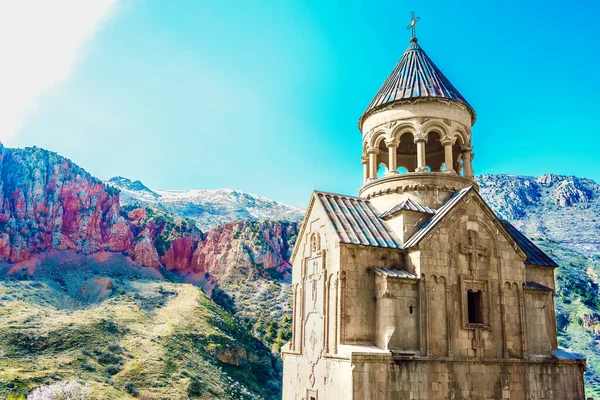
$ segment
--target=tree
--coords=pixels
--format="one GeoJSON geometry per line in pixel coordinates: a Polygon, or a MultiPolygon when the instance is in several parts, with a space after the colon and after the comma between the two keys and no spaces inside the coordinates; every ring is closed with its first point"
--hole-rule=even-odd
{"type": "Polygon", "coordinates": [[[63,381],[45,386],[41,386],[34,390],[27,398],[27,400],[86,400],[90,399],[90,394],[91,390],[89,384],[82,384],[76,381],[63,381]]]}

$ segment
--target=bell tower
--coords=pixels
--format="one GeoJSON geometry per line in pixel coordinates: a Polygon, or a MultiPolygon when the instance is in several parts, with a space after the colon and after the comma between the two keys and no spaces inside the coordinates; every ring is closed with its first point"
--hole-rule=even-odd
{"type": "MultiPolygon", "coordinates": [[[[361,160],[364,168],[364,180],[359,196],[368,199],[378,211],[383,212],[402,201],[408,199],[432,208],[437,208],[446,201],[452,193],[469,186],[478,187],[473,179],[471,129],[476,119],[475,111],[418,44],[417,38],[413,36],[407,49],[392,72],[361,117],[358,125],[363,137],[363,152],[361,160]]],[[[413,28],[417,20],[413,19],[409,27],[413,28]]]]}
{"type": "MultiPolygon", "coordinates": [[[[358,197],[319,191],[313,192],[292,253],[292,333],[290,342],[283,347],[283,400],[527,399],[584,400],[585,358],[558,349],[555,313],[555,262],[509,222],[498,218],[480,195],[473,178],[471,132],[476,116],[472,107],[419,46],[414,33],[408,48],[358,123],[363,136],[364,183],[358,197]]],[[[419,20],[413,16],[410,28],[419,20]]]]}

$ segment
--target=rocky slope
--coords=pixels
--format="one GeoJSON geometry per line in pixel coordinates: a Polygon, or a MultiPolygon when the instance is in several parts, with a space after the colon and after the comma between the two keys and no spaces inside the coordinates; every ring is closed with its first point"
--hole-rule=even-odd
{"type": "Polygon", "coordinates": [[[227,223],[203,235],[191,220],[182,218],[150,205],[139,207],[127,205],[121,209],[120,192],[110,185],[105,185],[78,166],[57,154],[38,148],[10,149],[0,146],[0,260],[16,263],[26,260],[34,255],[53,250],[73,250],[85,254],[92,254],[102,251],[122,253],[141,265],[154,268],[161,266],[199,281],[224,275],[234,259],[244,264],[259,264],[266,270],[273,270],[273,276],[284,279],[289,272],[287,261],[288,239],[293,240],[294,223],[240,221],[227,223]]]}
{"type": "Polygon", "coordinates": [[[260,196],[254,195],[231,189],[201,190],[151,190],[139,181],[132,181],[123,177],[113,177],[105,183],[121,191],[121,205],[137,207],[149,205],[181,218],[188,218],[194,221],[200,229],[207,230],[227,222],[238,220],[271,220],[297,222],[303,218],[303,210],[260,196]]]}

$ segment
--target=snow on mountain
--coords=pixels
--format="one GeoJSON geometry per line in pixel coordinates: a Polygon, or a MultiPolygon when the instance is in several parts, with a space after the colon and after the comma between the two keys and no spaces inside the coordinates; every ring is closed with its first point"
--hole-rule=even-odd
{"type": "Polygon", "coordinates": [[[181,190],[151,190],[139,181],[134,181],[121,177],[114,177],[104,183],[121,190],[121,206],[135,206],[152,205],[177,216],[194,220],[199,228],[205,231],[221,224],[236,220],[263,220],[300,221],[303,217],[304,211],[299,208],[275,201],[262,196],[255,195],[232,189],[224,189],[202,190],[195,189],[181,190]]]}

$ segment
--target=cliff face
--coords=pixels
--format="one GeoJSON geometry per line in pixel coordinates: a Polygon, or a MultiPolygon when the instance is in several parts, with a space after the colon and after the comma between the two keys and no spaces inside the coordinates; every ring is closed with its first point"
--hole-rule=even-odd
{"type": "Polygon", "coordinates": [[[288,263],[290,244],[295,240],[296,224],[287,222],[243,221],[230,222],[209,231],[204,238],[193,222],[172,216],[163,210],[149,206],[121,210],[118,190],[104,184],[70,161],[52,152],[37,148],[11,149],[0,146],[0,260],[15,263],[25,260],[36,254],[51,250],[73,250],[86,254],[107,251],[123,253],[142,266],[155,268],[161,265],[179,274],[193,274],[196,280],[204,281],[208,289],[212,289],[219,278],[240,270],[247,271],[258,267],[274,278],[286,279],[289,275],[291,267],[288,263]]]}
{"type": "Polygon", "coordinates": [[[33,254],[53,249],[65,250],[70,249],[89,254],[107,248],[114,251],[131,251],[133,237],[127,223],[120,214],[119,195],[117,191],[106,188],[102,183],[68,160],[54,153],[35,148],[17,149],[7,149],[0,145],[0,203],[2,207],[0,215],[0,257],[11,262],[20,262],[33,254]]]}

